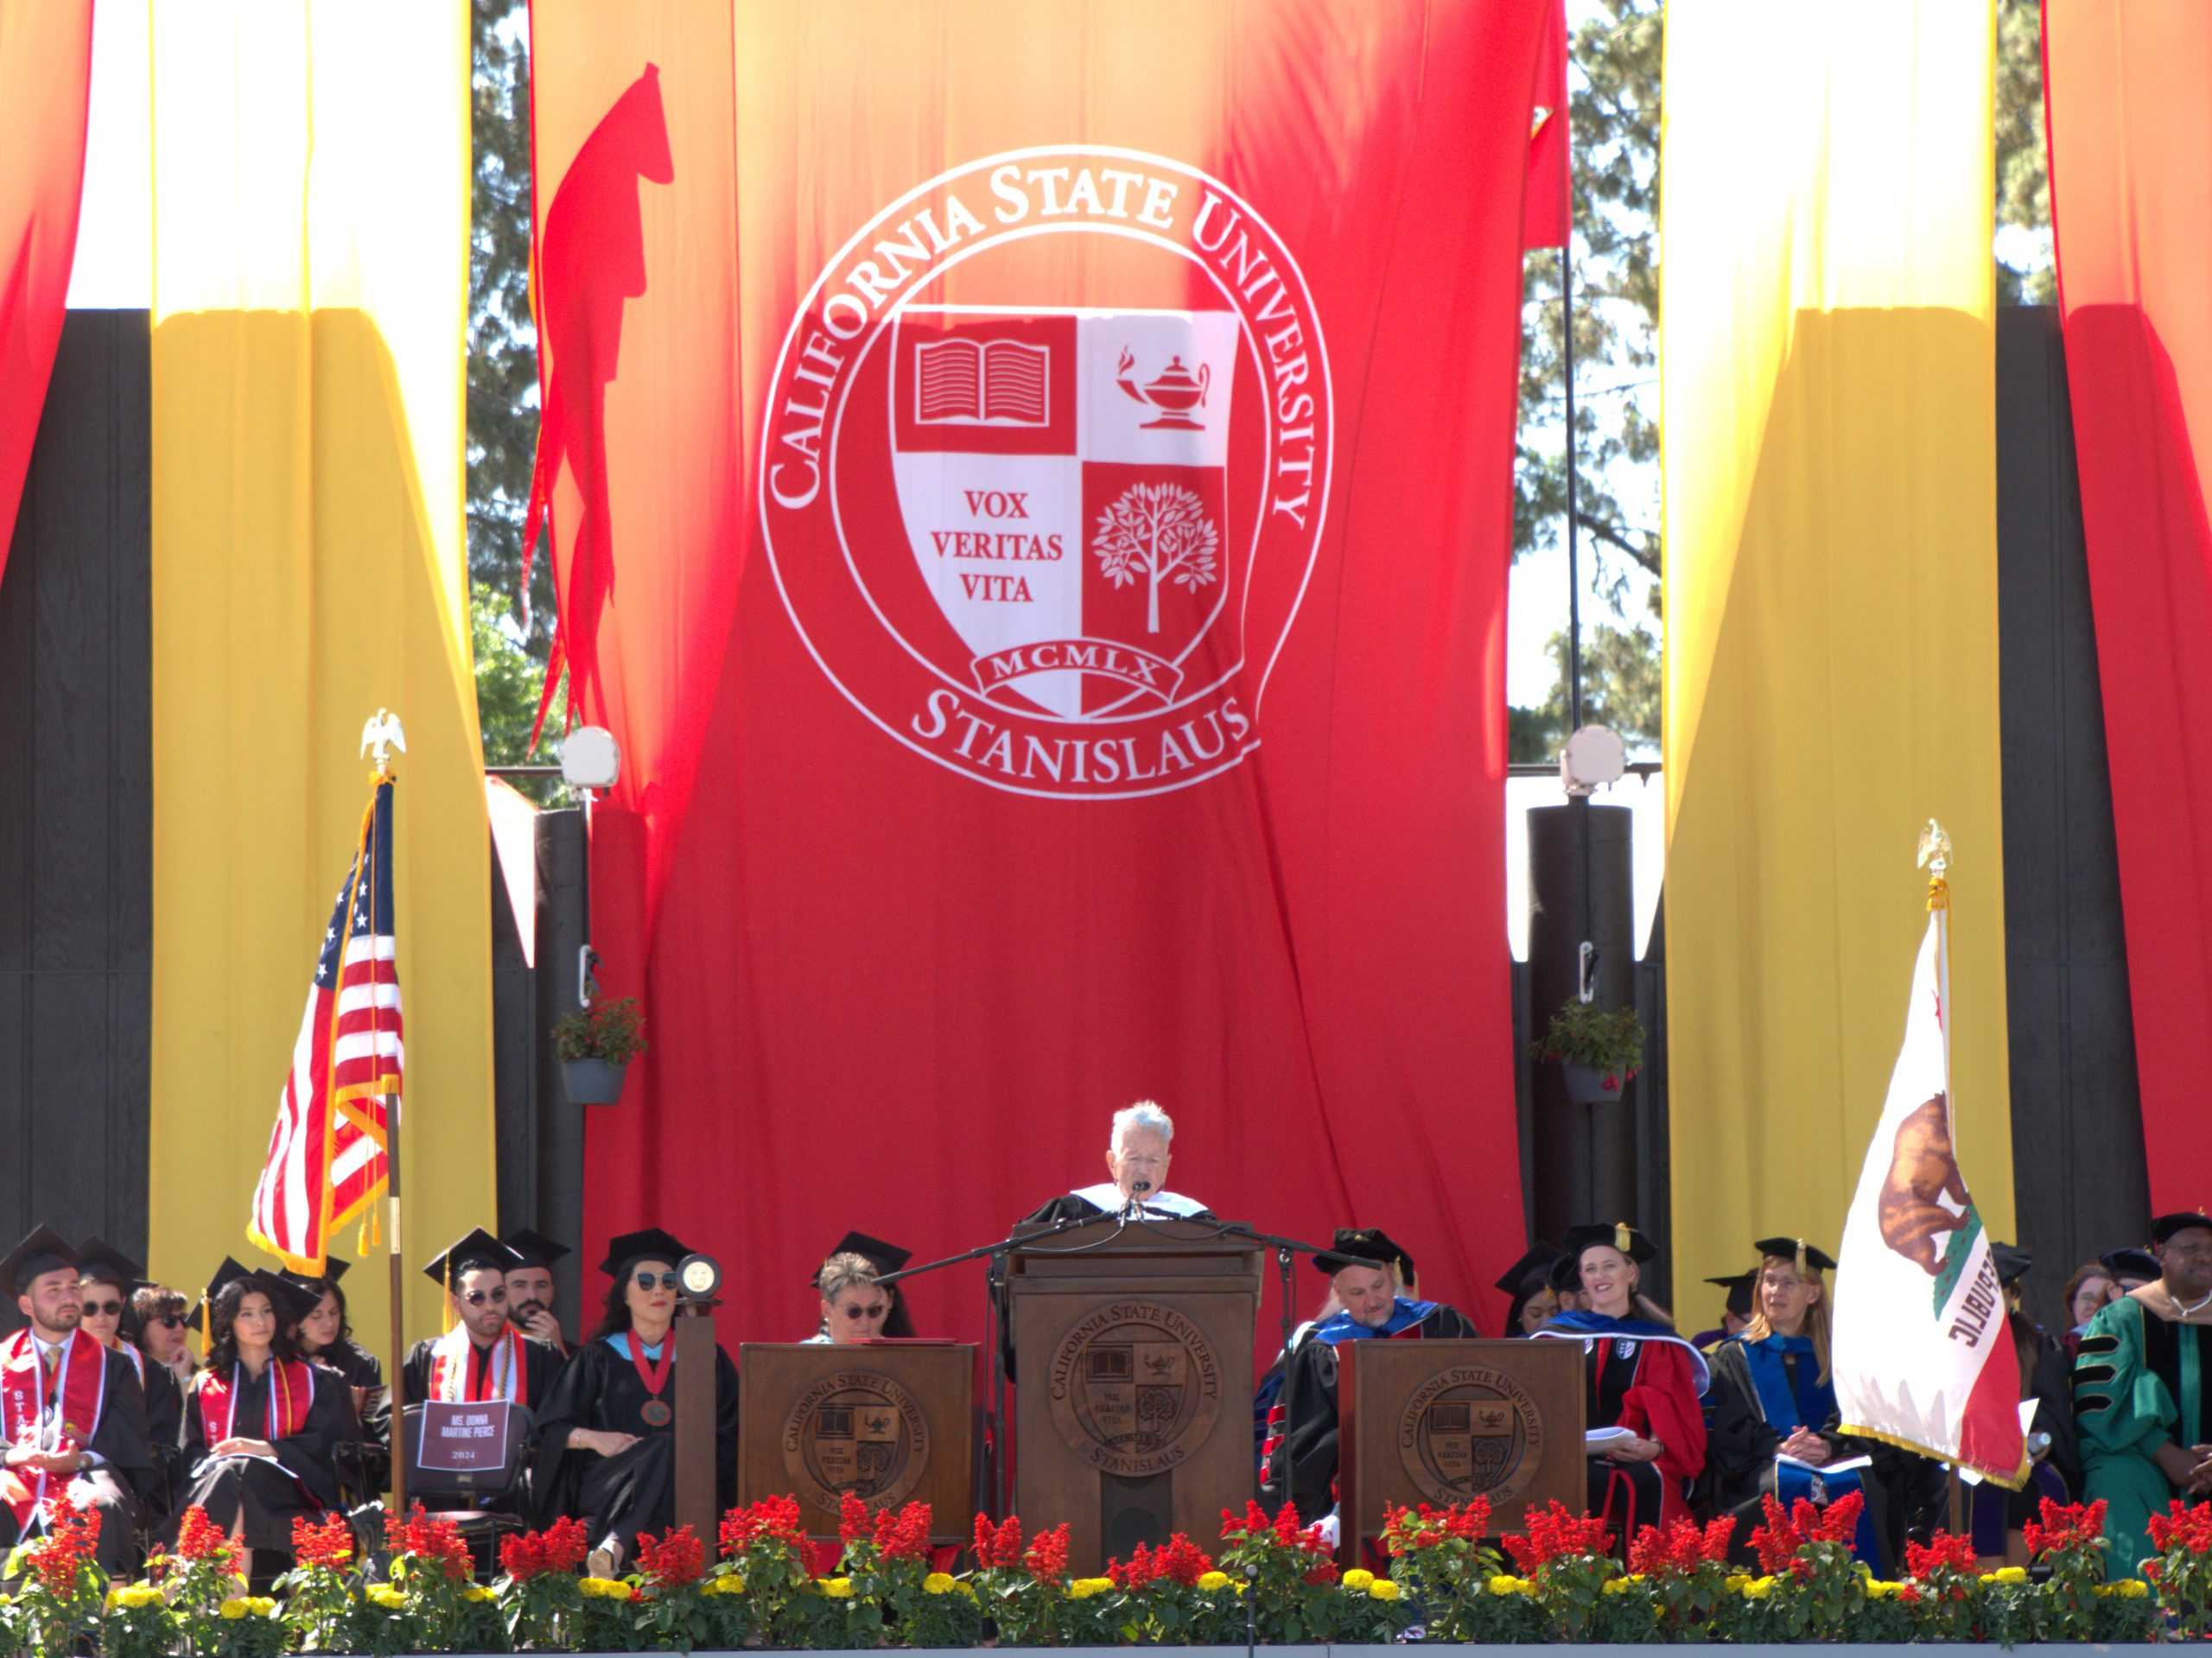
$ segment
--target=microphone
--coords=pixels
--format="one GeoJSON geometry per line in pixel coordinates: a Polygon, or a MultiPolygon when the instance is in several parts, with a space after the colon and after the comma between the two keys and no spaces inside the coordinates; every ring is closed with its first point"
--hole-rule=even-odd
{"type": "Polygon", "coordinates": [[[1141,1218],[1145,1210],[1144,1196],[1154,1189],[1154,1183],[1145,1178],[1139,1178],[1132,1183],[1129,1198],[1124,1212],[1129,1217],[1141,1218]]]}

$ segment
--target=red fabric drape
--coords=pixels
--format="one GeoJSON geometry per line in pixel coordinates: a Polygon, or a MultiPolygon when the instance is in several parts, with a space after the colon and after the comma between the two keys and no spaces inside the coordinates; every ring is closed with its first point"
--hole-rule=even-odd
{"type": "Polygon", "coordinates": [[[2212,1022],[2212,534],[2203,491],[2212,450],[2212,311],[2205,285],[2212,240],[2212,10],[2192,0],[2045,0],[2044,37],[2053,207],[2067,361],[2098,645],[2152,1203],[2161,1210],[2199,1206],[2212,1139],[2199,1081],[2205,1028],[2212,1022]]]}
{"type": "Polygon", "coordinates": [[[76,238],[85,161],[91,62],[92,0],[0,0],[0,575],[4,569],[26,472],[61,329],[76,238]]]}
{"type": "MultiPolygon", "coordinates": [[[[1110,1110],[1150,1096],[1179,1119],[1172,1186],[1231,1215],[1313,1238],[1349,1223],[1384,1224],[1420,1258],[1423,1288],[1497,1322],[1490,1281],[1522,1248],[1503,903],[1503,647],[1522,207],[1542,3],[1030,6],[1001,0],[627,8],[536,0],[532,29],[552,520],[570,681],[624,744],[624,779],[594,827],[594,935],[608,990],[643,994],[652,1042],[620,1106],[591,1115],[586,1246],[651,1219],[729,1264],[726,1337],[798,1338],[815,1326],[809,1276],[849,1226],[934,1255],[988,1240],[1040,1201],[1100,1178],[1110,1110]]],[[[924,1333],[981,1334],[974,1268],[912,1286],[924,1333]]],[[[1299,1268],[1301,1313],[1321,1292],[1299,1268]]]]}

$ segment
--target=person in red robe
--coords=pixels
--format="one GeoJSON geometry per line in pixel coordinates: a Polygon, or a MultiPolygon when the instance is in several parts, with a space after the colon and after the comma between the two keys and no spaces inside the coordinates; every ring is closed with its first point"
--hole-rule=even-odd
{"type": "Polygon", "coordinates": [[[1628,1223],[1581,1225],[1567,1230],[1564,1247],[1575,1263],[1585,1309],[1561,1312],[1535,1332],[1535,1338],[1580,1340],[1585,1357],[1589,1513],[1606,1518],[1618,1548],[1624,1549],[1639,1528],[1688,1515],[1688,1490],[1706,1463],[1706,1426],[1700,1402],[1710,1382],[1705,1356],[1670,1328],[1638,1315],[1637,1294],[1641,1268],[1656,1257],[1656,1246],[1628,1223]]]}

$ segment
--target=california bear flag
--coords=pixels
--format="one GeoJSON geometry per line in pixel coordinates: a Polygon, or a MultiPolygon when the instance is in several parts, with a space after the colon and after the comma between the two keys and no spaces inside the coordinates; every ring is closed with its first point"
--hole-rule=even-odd
{"type": "Polygon", "coordinates": [[[1847,1223],[1835,1287],[1833,1367],[1844,1432],[1870,1437],[1957,1464],[2018,1490],[2028,1468],[2020,1417],[2018,1362],[1988,1241],[1956,1159],[1948,1089],[1948,891],[1942,874],[1948,848],[1933,825],[1923,852],[1933,869],[1928,924],[1916,964],[1902,1046],[1847,1223]]]}

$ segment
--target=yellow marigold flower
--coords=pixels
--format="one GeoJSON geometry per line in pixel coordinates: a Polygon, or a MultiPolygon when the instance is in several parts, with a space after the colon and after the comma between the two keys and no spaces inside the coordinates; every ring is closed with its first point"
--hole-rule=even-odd
{"type": "Polygon", "coordinates": [[[1630,1581],[1625,1578],[1609,1578],[1601,1584],[1601,1593],[1607,1595],[1616,1595],[1626,1592],[1630,1586],[1630,1581]]]}
{"type": "Polygon", "coordinates": [[[925,1577],[923,1586],[925,1592],[933,1596],[954,1591],[956,1580],[950,1574],[941,1572],[932,1572],[925,1577]]]}
{"type": "Polygon", "coordinates": [[[1109,1590],[1114,1586],[1109,1577],[1075,1578],[1069,1585],[1069,1595],[1071,1599],[1088,1599],[1109,1590]]]}
{"type": "Polygon", "coordinates": [[[249,1610],[246,1603],[243,1598],[233,1598],[224,1600],[219,1607],[219,1616],[225,1619],[236,1621],[245,1617],[249,1610]]]}
{"type": "Polygon", "coordinates": [[[2120,1598],[2137,1599],[2145,1598],[2150,1593],[2149,1584],[2140,1578],[2131,1578],[2120,1580],[2114,1586],[2120,1598]]]}
{"type": "Polygon", "coordinates": [[[1524,1592],[1524,1580],[1508,1574],[1497,1574],[1489,1578],[1486,1585],[1487,1592],[1495,1597],[1504,1598],[1524,1592]]]}
{"type": "Polygon", "coordinates": [[[1751,1599],[1764,1599],[1770,1596],[1776,1580],[1770,1574],[1753,1579],[1744,1586],[1742,1592],[1745,1598],[1751,1599]]]}
{"type": "Polygon", "coordinates": [[[826,1597],[832,1598],[851,1598],[854,1591],[851,1579],[841,1576],[821,1579],[822,1591],[826,1597]]]}
{"type": "Polygon", "coordinates": [[[1394,1580],[1384,1578],[1373,1579],[1368,1585],[1367,1592],[1370,1598],[1386,1602],[1393,1602],[1400,1598],[1401,1586],[1394,1580]]]}
{"type": "Polygon", "coordinates": [[[1205,1572],[1198,1578],[1196,1586],[1204,1591],[1217,1591],[1229,1585],[1231,1580],[1225,1572],[1216,1570],[1205,1572]]]}
{"type": "Polygon", "coordinates": [[[954,1583],[955,1590],[973,1601],[976,1597],[976,1591],[973,1583],[964,1579],[957,1579],[954,1583]]]}
{"type": "Polygon", "coordinates": [[[494,1598],[493,1591],[484,1585],[471,1584],[463,1591],[463,1600],[472,1603],[491,1602],[494,1598]]]}
{"type": "Polygon", "coordinates": [[[372,1604],[386,1610],[402,1610],[405,1604],[405,1598],[402,1591],[387,1584],[371,1585],[365,1591],[366,1598],[372,1604]]]}
{"type": "Polygon", "coordinates": [[[265,1617],[274,1616],[277,1610],[277,1603],[273,1598],[256,1596],[247,1598],[249,1605],[254,1616],[265,1617]]]}
{"type": "Polygon", "coordinates": [[[1343,1587],[1351,1591],[1363,1592],[1376,1581],[1375,1574],[1363,1568],[1355,1568],[1344,1573],[1341,1581],[1343,1587]]]}
{"type": "Polygon", "coordinates": [[[602,1598],[619,1601],[626,1601],[632,1598],[634,1591],[631,1585],[621,1580],[587,1576],[580,1581],[580,1592],[586,1598],[602,1598]]]}
{"type": "Polygon", "coordinates": [[[1724,1590],[1730,1594],[1740,1594],[1743,1590],[1752,1579],[1747,1573],[1732,1572],[1724,1579],[1724,1590]]]}
{"type": "Polygon", "coordinates": [[[725,1596],[743,1594],[747,1583],[741,1574],[726,1573],[709,1579],[702,1589],[702,1593],[725,1596]]]}
{"type": "Polygon", "coordinates": [[[1993,1575],[1996,1582],[2005,1585],[2016,1585],[2027,1583],[2029,1574],[2024,1567],[2009,1566],[1998,1569],[1993,1575]]]}

